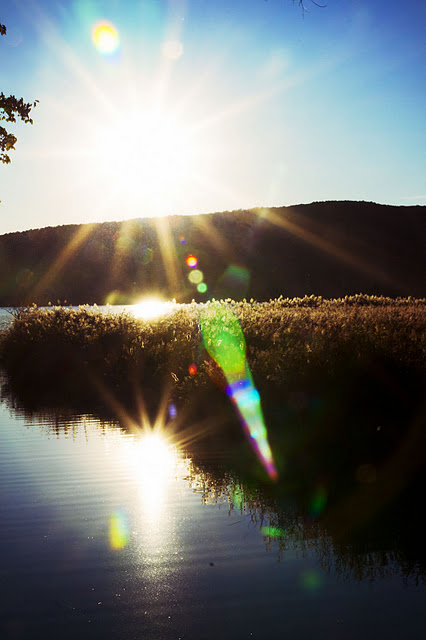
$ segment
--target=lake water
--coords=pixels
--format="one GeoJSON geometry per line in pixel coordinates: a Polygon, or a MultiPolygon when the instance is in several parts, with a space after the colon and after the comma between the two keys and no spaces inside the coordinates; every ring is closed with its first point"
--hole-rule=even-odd
{"type": "Polygon", "coordinates": [[[102,421],[97,415],[66,411],[26,413],[8,391],[3,377],[0,410],[0,564],[1,570],[0,637],[30,639],[105,638],[164,640],[311,638],[321,639],[418,638],[424,629],[426,596],[424,558],[408,553],[400,539],[406,539],[405,522],[394,523],[383,537],[375,532],[360,546],[337,542],[312,512],[305,515],[293,498],[276,500],[269,486],[255,485],[219,463],[210,444],[180,448],[168,429],[146,433],[136,425],[125,428],[117,421],[102,421]]]}

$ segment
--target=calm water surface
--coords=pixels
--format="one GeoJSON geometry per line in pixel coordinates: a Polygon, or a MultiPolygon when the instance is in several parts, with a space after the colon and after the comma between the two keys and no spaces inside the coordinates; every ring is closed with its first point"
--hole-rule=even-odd
{"type": "Polygon", "coordinates": [[[279,516],[259,493],[235,476],[206,467],[188,451],[180,449],[164,435],[144,434],[141,429],[125,430],[116,422],[101,422],[96,416],[69,413],[27,414],[6,395],[0,403],[0,637],[31,639],[69,638],[184,639],[318,638],[322,639],[419,638],[425,626],[426,587],[417,574],[407,571],[390,547],[357,557],[355,553],[338,554],[330,537],[312,520],[302,520],[290,507],[279,516]]]}
{"type": "Polygon", "coordinates": [[[30,419],[2,404],[0,412],[0,516],[2,592],[1,605],[2,638],[64,638],[79,637],[134,638],[279,638],[291,634],[297,638],[415,638],[424,624],[425,587],[402,579],[397,567],[389,567],[372,581],[359,581],[322,567],[316,547],[290,540],[286,546],[267,534],[268,516],[260,523],[254,508],[239,500],[234,487],[218,486],[214,479],[194,469],[190,458],[163,440],[124,432],[115,424],[102,424],[91,415],[30,419]]]}

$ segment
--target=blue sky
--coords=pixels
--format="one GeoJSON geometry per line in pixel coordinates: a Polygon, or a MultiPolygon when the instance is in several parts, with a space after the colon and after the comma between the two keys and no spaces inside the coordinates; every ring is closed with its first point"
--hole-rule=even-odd
{"type": "Polygon", "coordinates": [[[7,25],[7,36],[0,38],[0,91],[40,102],[33,113],[34,125],[10,127],[19,138],[10,165],[0,165],[0,233],[66,223],[111,220],[175,213],[198,213],[259,206],[278,206],[323,200],[352,199],[394,204],[426,204],[425,130],[426,94],[425,60],[426,4],[421,0],[406,3],[396,0],[329,0],[324,10],[306,0],[307,13],[289,0],[112,0],[100,2],[89,0],[4,0],[0,8],[0,22],[7,25]],[[94,26],[105,23],[117,30],[116,51],[103,54],[93,38],[94,26]]]}

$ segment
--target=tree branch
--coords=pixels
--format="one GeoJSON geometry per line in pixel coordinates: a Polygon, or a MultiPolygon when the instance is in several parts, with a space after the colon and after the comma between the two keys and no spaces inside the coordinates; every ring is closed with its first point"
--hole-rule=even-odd
{"type": "MultiPolygon", "coordinates": [[[[0,92],[0,121],[16,123],[18,117],[25,123],[33,124],[33,120],[30,116],[31,109],[37,105],[38,99],[30,103],[25,103],[23,98],[18,99],[13,95],[7,96],[2,92],[0,92]]],[[[4,127],[0,126],[0,162],[8,165],[11,161],[8,151],[14,150],[17,139],[14,135],[8,132],[4,127]]],[[[0,36],[6,35],[6,26],[0,23],[0,36]]]]}
{"type": "MultiPolygon", "coordinates": [[[[299,0],[299,5],[302,9],[303,12],[307,11],[307,12],[309,11],[305,5],[305,0],[299,0]]],[[[313,4],[319,8],[325,8],[328,6],[326,5],[319,4],[314,0],[310,0],[312,4],[313,4]]]]}

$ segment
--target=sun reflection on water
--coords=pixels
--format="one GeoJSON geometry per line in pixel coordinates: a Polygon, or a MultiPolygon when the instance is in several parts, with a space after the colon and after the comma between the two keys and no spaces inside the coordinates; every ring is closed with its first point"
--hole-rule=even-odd
{"type": "Polygon", "coordinates": [[[176,475],[177,456],[174,447],[167,441],[166,437],[158,432],[143,434],[137,441],[133,442],[131,448],[128,453],[129,459],[141,499],[144,519],[158,522],[162,517],[162,512],[167,496],[167,487],[170,481],[174,479],[176,475]]]}

